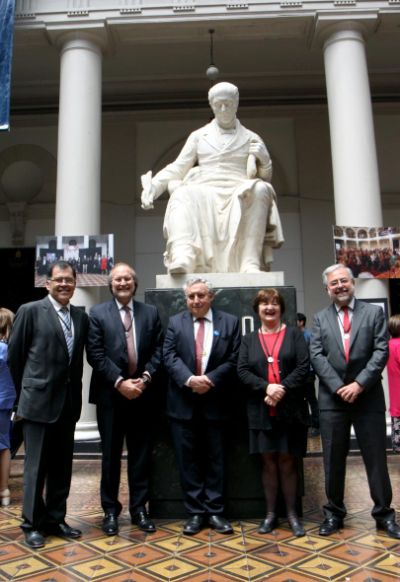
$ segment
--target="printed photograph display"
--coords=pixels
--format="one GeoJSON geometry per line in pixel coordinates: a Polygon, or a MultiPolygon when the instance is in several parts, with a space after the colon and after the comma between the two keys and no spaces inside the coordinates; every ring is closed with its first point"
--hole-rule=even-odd
{"type": "Polygon", "coordinates": [[[352,270],[355,278],[400,278],[400,227],[362,227],[334,226],[333,231],[336,262],[344,264],[352,270]]]}
{"type": "Polygon", "coordinates": [[[108,274],[114,265],[114,234],[100,235],[60,236],[40,236],[36,238],[35,287],[45,287],[47,269],[51,263],[57,260],[64,260],[68,262],[75,268],[77,275],[77,287],[92,286],[108,286],[108,274]]]}

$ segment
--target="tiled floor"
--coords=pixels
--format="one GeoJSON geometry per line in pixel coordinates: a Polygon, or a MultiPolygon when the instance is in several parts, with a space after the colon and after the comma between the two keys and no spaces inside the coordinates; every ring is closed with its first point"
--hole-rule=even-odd
{"type": "MultiPolygon", "coordinates": [[[[68,509],[68,523],[82,529],[84,536],[77,542],[48,537],[46,547],[36,552],[25,547],[19,524],[21,506],[22,462],[14,461],[11,482],[13,504],[0,510],[0,581],[23,580],[49,582],[107,581],[120,582],[223,582],[236,581],[253,582],[347,581],[356,582],[387,582],[400,580],[400,543],[376,533],[374,523],[369,514],[371,505],[364,470],[358,457],[349,458],[346,498],[349,513],[345,528],[341,533],[328,538],[319,537],[317,531],[321,516],[320,507],[324,500],[324,491],[321,457],[316,456],[305,459],[305,477],[306,495],[304,499],[306,538],[294,538],[285,522],[271,535],[256,534],[257,520],[234,521],[235,535],[223,536],[206,529],[200,535],[188,538],[181,535],[182,521],[157,521],[158,529],[156,534],[146,535],[130,524],[127,512],[120,517],[120,535],[111,538],[103,535],[101,529],[102,515],[98,501],[99,461],[76,460],[74,467],[74,475],[68,509]]],[[[400,507],[400,457],[390,456],[389,461],[396,508],[400,507]]],[[[122,484],[121,502],[126,506],[127,496],[125,477],[122,484]]]]}

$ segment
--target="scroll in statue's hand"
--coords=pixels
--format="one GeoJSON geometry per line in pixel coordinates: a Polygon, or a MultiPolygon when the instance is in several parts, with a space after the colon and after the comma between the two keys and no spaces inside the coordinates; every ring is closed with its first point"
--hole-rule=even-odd
{"type": "Polygon", "coordinates": [[[147,173],[141,176],[141,182],[143,190],[141,196],[141,207],[146,210],[154,208],[154,203],[153,205],[155,194],[155,189],[152,182],[152,172],[148,171],[147,173]]]}

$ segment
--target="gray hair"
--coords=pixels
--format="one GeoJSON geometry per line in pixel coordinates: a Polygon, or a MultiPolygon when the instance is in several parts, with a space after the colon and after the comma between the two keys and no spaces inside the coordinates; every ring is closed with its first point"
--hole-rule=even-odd
{"type": "Polygon", "coordinates": [[[208,93],[208,100],[211,107],[213,102],[221,93],[227,95],[237,103],[239,102],[239,92],[238,88],[234,85],[230,83],[226,82],[221,82],[211,87],[208,93]]]}
{"type": "Polygon", "coordinates": [[[183,287],[183,290],[186,296],[188,294],[188,290],[194,285],[199,283],[204,284],[207,288],[208,292],[213,295],[215,293],[211,282],[203,278],[199,277],[194,277],[187,280],[183,287]]]}
{"type": "Polygon", "coordinates": [[[353,280],[354,280],[354,276],[352,270],[348,267],[345,265],[341,263],[337,264],[335,264],[328,267],[323,271],[322,276],[323,285],[327,287],[327,279],[328,275],[339,269],[343,269],[347,270],[349,277],[353,280]]]}

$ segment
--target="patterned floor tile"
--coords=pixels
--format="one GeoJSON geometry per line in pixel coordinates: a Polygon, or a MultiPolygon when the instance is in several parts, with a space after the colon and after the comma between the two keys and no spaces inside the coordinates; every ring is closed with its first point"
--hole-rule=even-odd
{"type": "Polygon", "coordinates": [[[256,559],[253,557],[243,556],[219,567],[217,571],[226,573],[231,575],[237,579],[246,581],[251,580],[257,581],[263,578],[268,574],[268,575],[276,569],[275,566],[264,561],[256,559]]]}
{"type": "Polygon", "coordinates": [[[291,567],[293,570],[317,577],[320,580],[330,581],[338,578],[339,577],[343,578],[353,570],[352,566],[347,563],[337,560],[332,559],[326,556],[317,555],[297,564],[291,567]]]}
{"type": "Polygon", "coordinates": [[[270,543],[258,549],[251,554],[252,556],[264,559],[266,561],[279,565],[288,567],[294,563],[299,561],[309,555],[309,552],[302,550],[296,549],[287,545],[270,543]]]}
{"type": "Polygon", "coordinates": [[[156,576],[159,581],[172,582],[176,580],[182,580],[186,578],[191,579],[193,575],[199,573],[202,569],[199,565],[182,559],[178,557],[170,557],[172,558],[165,559],[140,568],[140,571],[156,576]]]}
{"type": "Polygon", "coordinates": [[[217,565],[227,561],[233,558],[237,555],[236,552],[226,550],[219,547],[215,548],[212,544],[208,545],[203,545],[201,548],[184,552],[183,556],[188,559],[195,562],[208,567],[217,565]]]}
{"type": "MultiPolygon", "coordinates": [[[[151,535],[146,534],[130,523],[126,477],[126,461],[123,462],[120,496],[124,509],[120,517],[120,534],[114,537],[106,537],[101,530],[103,515],[99,501],[100,464],[98,460],[75,461],[67,521],[81,529],[84,535],[78,540],[66,540],[51,536],[46,538],[46,547],[35,551],[25,545],[23,534],[19,526],[22,496],[21,461],[13,462],[11,479],[12,505],[4,508],[0,507],[0,581],[55,582],[322,582],[392,582],[400,580],[400,543],[377,532],[370,511],[371,502],[362,461],[356,457],[349,459],[346,492],[347,515],[344,529],[329,538],[318,536],[318,529],[323,517],[321,508],[325,500],[321,458],[314,457],[305,459],[305,472],[304,525],[308,536],[294,539],[286,521],[282,519],[278,529],[266,536],[256,532],[260,519],[231,520],[235,530],[234,535],[224,536],[206,527],[199,535],[188,537],[182,535],[183,520],[156,520],[157,532],[151,535]]],[[[395,505],[400,506],[400,482],[399,459],[393,456],[389,458],[395,505]]]]}
{"type": "Polygon", "coordinates": [[[80,543],[72,543],[56,549],[50,550],[48,544],[41,553],[41,556],[50,562],[52,562],[58,565],[64,565],[78,562],[99,556],[101,557],[101,554],[80,543]]]}
{"type": "Polygon", "coordinates": [[[64,568],[64,571],[69,571],[72,573],[77,575],[86,581],[97,581],[107,576],[120,574],[129,571],[128,567],[114,560],[108,556],[97,556],[96,558],[83,562],[71,565],[64,568]]]}

